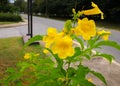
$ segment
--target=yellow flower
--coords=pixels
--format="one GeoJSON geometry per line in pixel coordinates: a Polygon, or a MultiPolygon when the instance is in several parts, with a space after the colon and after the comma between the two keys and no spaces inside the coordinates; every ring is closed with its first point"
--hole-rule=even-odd
{"type": "Polygon", "coordinates": [[[94,7],[94,8],[87,10],[82,11],[83,14],[86,15],[90,15],[101,14],[101,19],[104,19],[103,14],[103,13],[99,8],[93,1],[92,3],[92,7],[94,7]]]}
{"type": "Polygon", "coordinates": [[[65,36],[63,37],[62,37],[56,40],[51,49],[52,49],[52,50],[54,54],[58,54],[59,58],[61,59],[65,59],[69,56],[73,56],[74,54],[74,48],[72,47],[73,43],[72,37],[71,39],[69,36],[65,36]]]}
{"type": "Polygon", "coordinates": [[[36,56],[36,57],[40,55],[41,54],[36,53],[38,54],[33,55],[35,56],[36,56]]]}
{"type": "Polygon", "coordinates": [[[26,53],[24,56],[24,59],[28,59],[31,58],[31,54],[30,53],[26,53]]]}
{"type": "Polygon", "coordinates": [[[82,36],[84,40],[88,40],[92,37],[96,35],[96,29],[95,22],[93,20],[89,20],[86,18],[85,18],[81,20],[79,18],[78,23],[78,25],[75,29],[75,34],[78,36],[82,36]]]}
{"type": "Polygon", "coordinates": [[[56,28],[50,28],[52,27],[48,28],[47,34],[48,35],[43,37],[43,42],[47,43],[45,45],[45,47],[49,48],[50,46],[54,41],[57,34],[57,32],[56,28]]]}
{"type": "Polygon", "coordinates": [[[110,31],[101,30],[97,32],[98,35],[102,35],[103,40],[108,40],[109,39],[110,31]]]}
{"type": "Polygon", "coordinates": [[[90,78],[86,80],[90,81],[88,82],[93,82],[92,78],[90,78]]]}
{"type": "Polygon", "coordinates": [[[43,53],[48,54],[49,52],[46,48],[45,50],[44,48],[43,53]]]}

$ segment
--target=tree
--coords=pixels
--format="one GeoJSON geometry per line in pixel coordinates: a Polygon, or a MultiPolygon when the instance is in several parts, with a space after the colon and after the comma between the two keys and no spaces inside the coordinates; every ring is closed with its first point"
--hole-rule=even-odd
{"type": "MultiPolygon", "coordinates": [[[[50,16],[58,16],[63,17],[70,16],[72,13],[71,9],[74,8],[76,8],[76,11],[80,10],[78,11],[94,8],[91,5],[91,1],[92,1],[98,5],[99,7],[103,12],[105,16],[105,20],[114,21],[118,22],[119,20],[120,22],[120,17],[119,19],[120,13],[120,4],[119,6],[120,0],[33,0],[33,12],[38,13],[46,14],[50,16]]],[[[96,18],[98,18],[100,21],[100,18],[98,17],[95,17],[96,18]]],[[[91,17],[91,18],[95,18],[94,17],[91,17]]]]}
{"type": "Polygon", "coordinates": [[[0,0],[0,12],[8,12],[9,10],[8,6],[9,4],[9,0],[0,0]]]}
{"type": "Polygon", "coordinates": [[[45,4],[44,0],[33,0],[33,12],[37,14],[38,13],[45,13],[45,4]]]}
{"type": "Polygon", "coordinates": [[[16,0],[14,4],[16,7],[20,9],[20,12],[26,12],[27,4],[25,1],[26,0],[16,0]]]}

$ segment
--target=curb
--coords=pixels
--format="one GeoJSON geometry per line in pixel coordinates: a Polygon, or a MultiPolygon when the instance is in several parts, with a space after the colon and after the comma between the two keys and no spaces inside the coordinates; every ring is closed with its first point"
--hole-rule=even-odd
{"type": "Polygon", "coordinates": [[[13,27],[24,25],[28,24],[27,20],[22,21],[24,22],[13,23],[15,24],[10,24],[0,25],[0,28],[4,28],[13,27]]]}
{"type": "Polygon", "coordinates": [[[114,61],[112,62],[118,66],[120,66],[120,63],[116,62],[118,61],[113,60],[114,61]]]}

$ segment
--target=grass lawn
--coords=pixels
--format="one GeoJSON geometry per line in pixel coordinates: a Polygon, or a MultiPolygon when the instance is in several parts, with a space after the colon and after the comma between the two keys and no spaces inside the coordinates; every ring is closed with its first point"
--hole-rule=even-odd
{"type": "Polygon", "coordinates": [[[0,22],[0,25],[11,24],[18,23],[16,22],[0,22]]]}
{"type": "Polygon", "coordinates": [[[41,58],[42,57],[46,56],[42,53],[42,47],[39,45],[34,45],[28,46],[24,51],[22,47],[23,47],[23,42],[21,37],[12,37],[14,38],[10,38],[0,39],[0,78],[2,78],[2,76],[7,68],[12,66],[13,68],[15,66],[16,62],[17,62],[23,59],[24,54],[27,52],[35,52],[40,53],[41,58]]]}

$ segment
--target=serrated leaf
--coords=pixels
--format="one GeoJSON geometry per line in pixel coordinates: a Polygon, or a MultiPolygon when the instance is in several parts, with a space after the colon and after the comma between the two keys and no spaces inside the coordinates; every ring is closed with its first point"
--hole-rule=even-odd
{"type": "Polygon", "coordinates": [[[24,47],[29,46],[31,43],[42,40],[43,38],[43,36],[39,35],[37,35],[32,38],[26,43],[25,43],[24,47]]]}
{"type": "Polygon", "coordinates": [[[119,50],[120,50],[120,44],[116,43],[118,42],[112,41],[101,41],[99,42],[98,42],[92,47],[96,48],[102,46],[108,46],[113,47],[119,50]]]}
{"type": "Polygon", "coordinates": [[[98,54],[95,56],[101,56],[106,59],[111,63],[114,58],[115,57],[109,54],[98,54]]]}
{"type": "Polygon", "coordinates": [[[99,73],[94,71],[89,71],[98,78],[107,86],[107,83],[103,75],[99,73]]]}

